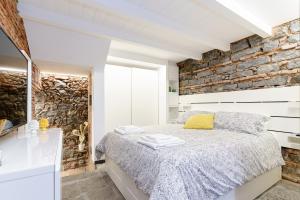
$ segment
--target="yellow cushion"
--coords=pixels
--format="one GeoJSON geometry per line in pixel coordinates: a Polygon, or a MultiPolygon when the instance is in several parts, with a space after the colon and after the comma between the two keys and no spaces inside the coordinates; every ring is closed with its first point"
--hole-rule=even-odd
{"type": "Polygon", "coordinates": [[[186,129],[213,129],[214,127],[214,115],[212,114],[196,114],[198,115],[194,115],[189,118],[188,119],[185,124],[184,127],[186,129]]]}

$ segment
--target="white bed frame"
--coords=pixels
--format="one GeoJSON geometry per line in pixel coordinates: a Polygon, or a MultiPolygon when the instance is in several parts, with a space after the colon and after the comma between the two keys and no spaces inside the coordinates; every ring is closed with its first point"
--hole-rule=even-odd
{"type": "MultiPolygon", "coordinates": [[[[190,110],[223,111],[233,111],[258,113],[271,116],[271,121],[269,124],[268,128],[274,135],[281,146],[292,148],[300,149],[300,138],[295,135],[300,133],[300,86],[295,86],[293,87],[276,88],[253,90],[217,93],[190,95],[180,96],[180,111],[183,112],[190,110]]],[[[225,195],[219,198],[219,200],[252,200],[261,194],[281,179],[281,167],[277,167],[241,186],[234,189],[225,195]]],[[[116,164],[108,157],[106,157],[106,169],[108,174],[116,185],[125,198],[127,200],[147,200],[150,198],[147,195],[137,188],[133,180],[116,164]]]]}
{"type": "MultiPolygon", "coordinates": [[[[231,191],[225,195],[219,198],[218,200],[252,200],[261,194],[281,179],[281,167],[277,167],[262,175],[257,177],[251,181],[231,191]]],[[[148,200],[149,196],[144,193],[139,189],[136,186],[133,180],[116,164],[110,158],[106,157],[106,171],[126,200],[148,200]]]]}

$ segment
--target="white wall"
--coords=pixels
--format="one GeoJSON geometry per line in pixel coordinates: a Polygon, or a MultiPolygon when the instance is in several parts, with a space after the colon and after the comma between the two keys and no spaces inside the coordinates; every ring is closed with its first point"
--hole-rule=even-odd
{"type": "Polygon", "coordinates": [[[167,73],[167,66],[163,66],[165,67],[161,67],[158,69],[159,83],[159,124],[166,124],[167,122],[167,115],[168,117],[167,110],[167,95],[168,89],[167,91],[168,86],[167,73]]]}
{"type": "Polygon", "coordinates": [[[169,61],[168,64],[168,80],[175,80],[179,82],[179,69],[176,63],[171,61],[169,61]]]}
{"type": "Polygon", "coordinates": [[[104,96],[105,98],[104,89],[104,69],[105,63],[102,63],[98,65],[100,66],[96,66],[92,68],[92,73],[91,78],[93,78],[89,81],[92,81],[91,86],[92,86],[91,90],[92,98],[92,104],[90,109],[92,113],[91,112],[92,119],[90,119],[91,125],[91,133],[90,135],[92,136],[91,140],[92,156],[92,160],[95,161],[95,148],[97,144],[98,144],[105,133],[105,101],[104,96]]]}
{"type": "Polygon", "coordinates": [[[88,69],[93,66],[97,66],[100,62],[103,68],[103,60],[105,63],[107,57],[108,49],[110,44],[110,40],[105,38],[96,37],[66,29],[41,23],[34,21],[29,20],[25,20],[26,36],[27,34],[28,42],[30,47],[31,55],[32,60],[38,64],[39,61],[55,63],[60,63],[64,65],[71,65],[84,67],[88,69]]]}
{"type": "MultiPolygon", "coordinates": [[[[104,135],[104,69],[111,41],[106,38],[97,37],[89,35],[76,31],[30,20],[25,20],[25,27],[31,53],[32,60],[39,66],[39,62],[44,63],[54,63],[58,66],[61,66],[61,72],[59,68],[54,70],[57,73],[64,73],[77,74],[76,70],[78,66],[92,72],[92,100],[91,117],[92,115],[91,124],[92,125],[91,132],[91,141],[92,159],[95,160],[95,148],[97,144],[104,135]],[[68,65],[68,69],[64,67],[68,65]]],[[[42,69],[51,72],[52,69],[50,64],[48,69],[42,69]]]]}

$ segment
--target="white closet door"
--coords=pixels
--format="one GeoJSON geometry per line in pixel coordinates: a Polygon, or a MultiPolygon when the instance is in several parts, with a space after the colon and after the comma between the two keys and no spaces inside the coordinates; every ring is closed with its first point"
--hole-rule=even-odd
{"type": "Polygon", "coordinates": [[[137,68],[133,68],[132,71],[132,124],[137,126],[152,125],[158,124],[158,105],[159,107],[158,100],[158,72],[154,70],[141,69],[137,68]]]}
{"type": "MultiPolygon", "coordinates": [[[[131,69],[126,67],[122,67],[116,66],[106,65],[105,70],[105,123],[106,127],[105,128],[106,132],[110,131],[119,126],[124,125],[131,125],[131,69]]],[[[93,102],[96,103],[98,102],[93,102]]]]}

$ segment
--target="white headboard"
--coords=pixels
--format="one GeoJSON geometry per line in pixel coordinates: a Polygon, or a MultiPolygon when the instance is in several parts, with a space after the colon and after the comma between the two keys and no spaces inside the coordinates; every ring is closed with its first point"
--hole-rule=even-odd
{"type": "Polygon", "coordinates": [[[242,91],[226,92],[189,95],[183,95],[179,97],[180,107],[180,112],[184,112],[189,110],[218,111],[246,112],[263,114],[272,117],[268,126],[268,130],[272,131],[299,134],[300,132],[300,86],[294,86],[292,87],[272,88],[266,89],[246,90],[242,91]]]}

